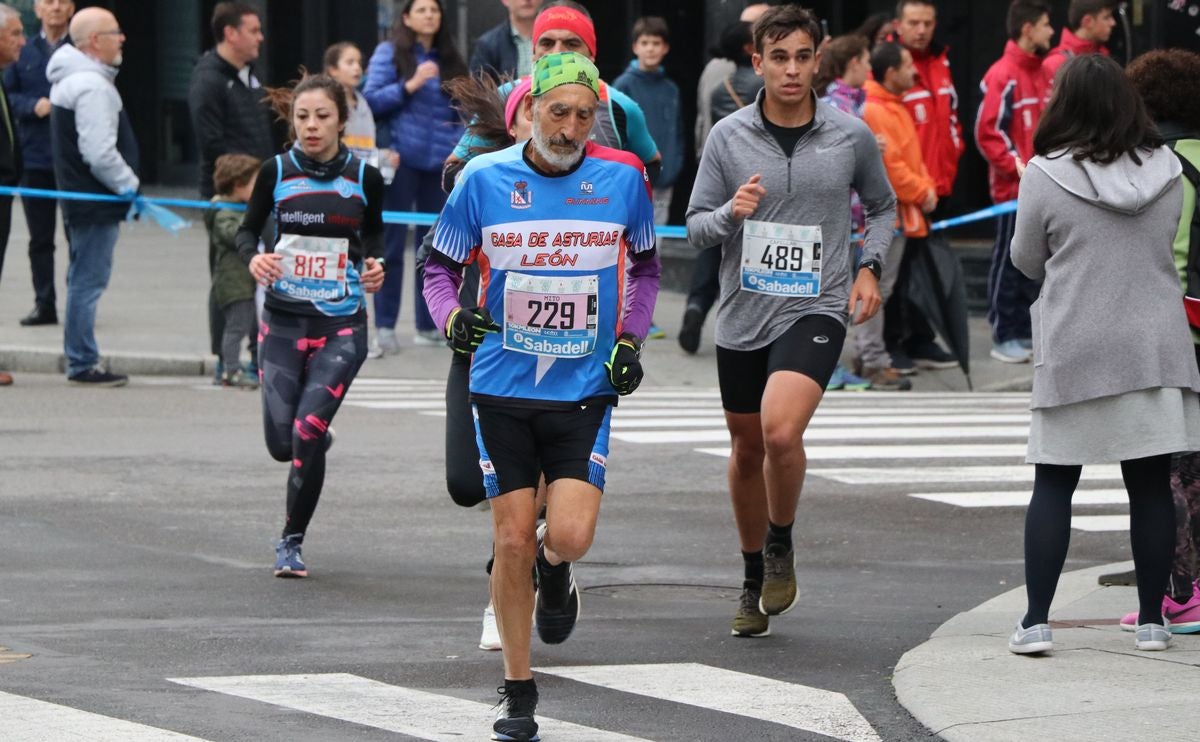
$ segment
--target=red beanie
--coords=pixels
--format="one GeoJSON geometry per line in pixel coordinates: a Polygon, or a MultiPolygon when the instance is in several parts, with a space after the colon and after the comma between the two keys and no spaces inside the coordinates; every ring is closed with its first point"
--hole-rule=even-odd
{"type": "Polygon", "coordinates": [[[549,30],[565,30],[574,33],[580,37],[594,58],[596,51],[596,36],[593,23],[586,15],[572,8],[560,6],[556,6],[542,11],[536,18],[533,31],[533,42],[535,46],[543,33],[549,30]]]}

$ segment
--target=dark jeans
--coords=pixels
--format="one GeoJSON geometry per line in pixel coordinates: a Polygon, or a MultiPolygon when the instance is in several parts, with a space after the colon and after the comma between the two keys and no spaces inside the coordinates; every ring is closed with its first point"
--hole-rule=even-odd
{"type": "Polygon", "coordinates": [[[1030,307],[1037,298],[1041,283],[1027,277],[1012,264],[1010,253],[1010,246],[1015,228],[1015,212],[997,217],[997,232],[988,279],[989,304],[988,319],[992,327],[993,341],[998,344],[1013,340],[1032,338],[1030,307]]]}
{"type": "MultiPolygon", "coordinates": [[[[56,302],[54,264],[57,200],[45,198],[23,198],[22,204],[30,235],[28,255],[30,262],[33,288],[37,307],[46,311],[55,312],[56,302]]],[[[57,188],[53,170],[26,170],[21,185],[25,187],[52,190],[57,188]]]]}
{"type": "Polygon", "coordinates": [[[704,319],[718,299],[720,291],[719,280],[719,275],[722,253],[722,249],[719,245],[701,250],[694,263],[689,291],[685,308],[697,308],[704,319]]]}
{"type": "MultiPolygon", "coordinates": [[[[423,212],[440,212],[447,197],[441,189],[441,173],[416,170],[401,163],[392,184],[387,188],[384,199],[384,210],[408,211],[414,209],[423,212]]],[[[381,289],[375,294],[375,327],[395,328],[400,311],[404,273],[404,253],[408,235],[408,225],[386,225],[385,230],[387,272],[381,289]]],[[[435,329],[435,325],[426,305],[423,294],[424,265],[417,264],[414,297],[414,321],[417,331],[435,329]]],[[[414,244],[419,246],[429,227],[416,227],[414,244]]]]}

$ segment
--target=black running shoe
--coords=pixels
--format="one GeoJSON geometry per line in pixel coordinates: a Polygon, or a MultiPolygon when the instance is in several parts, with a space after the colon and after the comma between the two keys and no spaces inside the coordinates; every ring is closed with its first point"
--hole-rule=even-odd
{"type": "Polygon", "coordinates": [[[125,386],[128,382],[128,377],[124,375],[111,373],[99,365],[69,377],[68,382],[74,385],[97,387],[116,387],[125,386]]]}
{"type": "MultiPolygon", "coordinates": [[[[550,568],[540,558],[535,560],[536,564],[538,589],[536,596],[534,617],[538,635],[545,644],[558,644],[564,642],[571,634],[579,617],[581,605],[578,591],[573,574],[573,564],[566,562],[550,568]]],[[[545,523],[538,530],[539,554],[544,539],[545,527],[545,523]]]]}
{"type": "Polygon", "coordinates": [[[678,337],[678,343],[685,352],[693,355],[697,352],[701,338],[701,331],[704,320],[703,314],[698,307],[688,307],[683,316],[682,325],[678,337]]]}
{"type": "Polygon", "coordinates": [[[503,742],[536,742],[541,739],[538,735],[538,725],[533,715],[538,701],[538,693],[534,680],[514,681],[505,679],[505,685],[496,689],[501,696],[491,738],[503,742]]]}

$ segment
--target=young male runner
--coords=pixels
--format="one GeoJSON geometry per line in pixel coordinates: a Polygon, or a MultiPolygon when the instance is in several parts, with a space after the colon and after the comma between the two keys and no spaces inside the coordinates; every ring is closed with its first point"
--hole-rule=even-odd
{"type": "Polygon", "coordinates": [[[807,464],[802,438],[841,353],[849,314],[860,324],[879,310],[881,259],[891,240],[895,201],[873,133],[863,122],[818,101],[810,86],[817,64],[820,25],[809,12],[791,5],[771,8],[754,24],[754,64],[766,84],[756,101],[715,124],[705,149],[687,212],[688,239],[697,248],[722,245],[721,294],[716,331],[718,375],[732,446],[728,477],[745,566],[744,590],[731,632],[736,636],[766,636],[769,632],[768,616],[787,612],[797,599],[791,530],[807,464]],[[857,191],[867,214],[863,261],[855,271],[849,241],[851,220],[847,192],[857,191]]]}
{"type": "Polygon", "coordinates": [[[493,516],[495,549],[492,590],[503,646],[506,680],[492,739],[535,740],[537,695],[530,667],[531,614],[535,610],[530,568],[537,569],[536,625],[543,642],[560,643],[569,636],[579,615],[579,596],[571,567],[591,546],[604,483],[611,409],[618,395],[631,393],[643,375],[638,356],[657,295],[659,272],[648,180],[641,162],[633,155],[597,145],[587,139],[599,104],[599,72],[584,55],[568,52],[542,56],[536,63],[527,106],[533,121],[532,140],[470,160],[439,218],[424,291],[433,316],[458,352],[475,352],[469,375],[481,466],[493,516]],[[481,272],[479,307],[461,308],[457,294],[463,268],[468,261],[479,261],[481,272]],[[548,484],[546,526],[535,534],[535,494],[540,472],[548,484]]]}

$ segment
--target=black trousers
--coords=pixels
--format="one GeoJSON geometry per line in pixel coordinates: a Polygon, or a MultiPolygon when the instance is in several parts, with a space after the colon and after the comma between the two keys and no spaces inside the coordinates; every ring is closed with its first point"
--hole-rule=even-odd
{"type": "Polygon", "coordinates": [[[706,317],[720,295],[719,276],[723,248],[719,245],[701,250],[694,263],[690,286],[686,304],[687,308],[695,307],[701,311],[702,317],[706,317]]]}
{"type": "Polygon", "coordinates": [[[7,245],[11,227],[11,210],[13,197],[9,196],[0,196],[0,276],[2,276],[4,260],[7,245]]]}
{"type": "MultiPolygon", "coordinates": [[[[28,255],[30,262],[35,301],[39,309],[55,312],[56,298],[54,264],[57,200],[45,198],[22,198],[22,204],[30,235],[28,255]]],[[[53,170],[25,170],[21,184],[25,187],[52,190],[57,188],[53,170]]]]}

